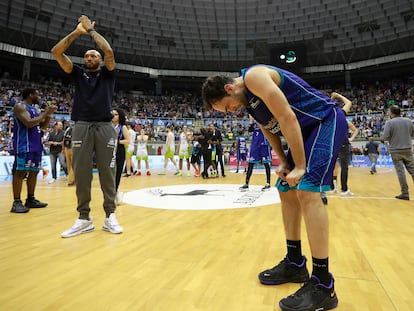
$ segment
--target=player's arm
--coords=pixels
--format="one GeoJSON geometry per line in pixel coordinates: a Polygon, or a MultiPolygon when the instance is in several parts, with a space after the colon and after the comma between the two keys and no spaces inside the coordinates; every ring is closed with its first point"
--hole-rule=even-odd
{"type": "Polygon", "coordinates": [[[113,71],[115,68],[115,60],[113,51],[110,45],[105,38],[101,35],[94,29],[95,23],[90,20],[87,16],[83,15],[78,20],[83,26],[98,46],[104,53],[104,60],[105,66],[109,71],[113,71]]]}
{"type": "Polygon", "coordinates": [[[358,128],[356,128],[354,124],[352,122],[348,122],[348,126],[352,133],[351,137],[349,138],[349,142],[351,142],[355,139],[359,132],[358,128]]]}
{"type": "Polygon", "coordinates": [[[50,116],[53,112],[54,111],[52,107],[48,106],[46,107],[45,111],[40,114],[39,116],[32,118],[31,117],[24,104],[16,104],[13,109],[14,114],[27,128],[31,128],[38,125],[42,122],[43,122],[46,116],[50,116]]]}
{"type": "MultiPolygon", "coordinates": [[[[389,141],[391,137],[391,131],[390,124],[391,123],[387,122],[385,124],[383,133],[380,139],[380,140],[389,141]]],[[[413,127],[414,129],[414,124],[413,127]]]]}
{"type": "Polygon", "coordinates": [[[126,126],[124,125],[123,124],[121,131],[122,129],[122,133],[124,138],[121,140],[119,140],[119,143],[124,145],[129,143],[130,139],[130,135],[128,130],[126,126]]]}
{"type": "Polygon", "coordinates": [[[331,99],[335,100],[339,100],[343,102],[344,104],[344,106],[342,108],[346,115],[347,114],[348,114],[351,108],[352,104],[352,103],[349,99],[342,95],[338,93],[334,92],[332,93],[331,94],[331,99]]]}
{"type": "Polygon", "coordinates": [[[70,33],[58,42],[51,50],[52,55],[53,55],[63,71],[69,74],[71,73],[73,68],[73,64],[69,57],[64,53],[79,36],[87,33],[86,29],[85,29],[80,22],[75,29],[70,33]]]}
{"type": "Polygon", "coordinates": [[[264,126],[259,125],[265,137],[276,154],[282,163],[286,163],[287,165],[287,161],[285,153],[283,149],[283,145],[280,136],[271,133],[263,127],[264,126]]]}
{"type": "Polygon", "coordinates": [[[303,139],[300,126],[296,116],[289,104],[285,96],[278,86],[277,84],[280,83],[281,77],[277,72],[269,69],[263,66],[258,66],[248,71],[245,76],[245,83],[249,90],[262,99],[272,114],[278,121],[282,132],[290,148],[295,165],[295,169],[304,173],[306,168],[306,159],[304,149],[303,139]]]}
{"type": "Polygon", "coordinates": [[[46,115],[44,119],[44,120],[39,123],[41,129],[46,131],[49,126],[51,118],[51,115],[46,115]]]}

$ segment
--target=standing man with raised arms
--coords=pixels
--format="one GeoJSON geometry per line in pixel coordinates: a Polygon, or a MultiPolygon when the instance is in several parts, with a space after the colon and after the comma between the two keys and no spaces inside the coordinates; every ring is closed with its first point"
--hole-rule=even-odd
{"type": "Polygon", "coordinates": [[[329,248],[329,224],[327,211],[320,198],[320,192],[329,190],[336,158],[347,129],[347,123],[344,115],[334,101],[294,74],[276,67],[264,65],[256,65],[241,71],[241,76],[235,78],[219,75],[207,78],[202,87],[202,94],[207,107],[224,112],[235,112],[244,108],[257,121],[270,144],[280,159],[280,164],[277,170],[279,178],[276,184],[280,195],[287,248],[287,253],[284,259],[277,265],[260,273],[258,277],[261,283],[268,285],[275,285],[288,282],[305,283],[298,291],[280,301],[279,306],[284,311],[328,310],[337,307],[338,301],[334,288],[334,278],[329,272],[328,260],[329,248]],[[312,258],[313,269],[310,279],[306,265],[306,260],[301,251],[301,226],[302,216],[305,222],[312,258]],[[289,146],[289,150],[286,156],[283,149],[280,135],[284,136],[289,146]]]}
{"type": "Polygon", "coordinates": [[[117,134],[111,123],[113,116],[111,112],[114,93],[115,79],[115,60],[113,51],[107,40],[94,29],[95,23],[83,14],[78,20],[78,24],[76,28],[53,47],[51,52],[64,72],[71,76],[75,84],[74,100],[71,117],[75,123],[72,136],[73,166],[76,182],[77,208],[80,216],[72,227],[62,233],[62,237],[70,237],[95,230],[92,220],[89,216],[90,210],[93,154],[95,154],[97,167],[99,171],[99,179],[104,199],[103,204],[106,216],[102,229],[116,234],[123,232],[123,228],[119,225],[115,215],[115,198],[116,192],[115,185],[116,163],[117,134]],[[88,35],[104,53],[104,61],[98,50],[88,50],[84,55],[84,67],[73,64],[69,57],[64,53],[77,38],[83,35],[88,35]]]}

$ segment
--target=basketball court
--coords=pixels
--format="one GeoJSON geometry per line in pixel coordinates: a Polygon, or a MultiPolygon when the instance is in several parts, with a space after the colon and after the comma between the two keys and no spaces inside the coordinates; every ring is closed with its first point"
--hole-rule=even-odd
{"type": "MultiPolygon", "coordinates": [[[[39,179],[36,195],[38,199],[50,203],[45,209],[32,209],[28,214],[13,214],[9,212],[12,201],[11,180],[0,181],[0,192],[3,198],[0,211],[0,246],[1,266],[0,304],[2,310],[137,310],[142,311],[175,310],[179,311],[212,310],[243,310],[268,311],[279,310],[278,301],[297,289],[299,284],[272,286],[261,285],[256,277],[259,272],[278,263],[286,253],[279,199],[275,189],[265,192],[260,191],[266,177],[259,171],[253,171],[249,191],[241,193],[238,189],[244,182],[245,174],[235,174],[230,167],[226,178],[204,179],[184,176],[176,177],[171,170],[164,176],[158,176],[156,167],[150,176],[132,176],[121,180],[120,190],[124,192],[125,203],[117,207],[117,217],[124,230],[124,234],[116,235],[100,230],[105,217],[102,206],[102,196],[97,176],[93,177],[91,210],[96,231],[67,239],[60,238],[60,233],[69,228],[77,217],[75,187],[67,187],[67,181],[61,177],[54,185],[39,179]]],[[[412,242],[414,211],[413,202],[393,199],[400,192],[395,172],[389,168],[379,168],[377,175],[370,175],[367,167],[350,167],[349,185],[355,197],[342,197],[338,194],[328,194],[328,210],[330,218],[330,268],[335,278],[335,284],[340,303],[336,310],[409,311],[414,303],[414,247],[412,242]]],[[[308,268],[311,269],[306,232],[303,225],[303,251],[308,257],[308,268]]],[[[22,198],[26,195],[24,186],[22,198]]]]}

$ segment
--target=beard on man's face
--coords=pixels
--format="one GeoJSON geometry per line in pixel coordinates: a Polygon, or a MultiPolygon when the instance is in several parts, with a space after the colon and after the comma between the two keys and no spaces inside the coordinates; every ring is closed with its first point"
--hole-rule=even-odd
{"type": "Polygon", "coordinates": [[[100,64],[99,63],[89,62],[85,62],[85,65],[87,69],[91,70],[95,70],[99,69],[100,64]]]}

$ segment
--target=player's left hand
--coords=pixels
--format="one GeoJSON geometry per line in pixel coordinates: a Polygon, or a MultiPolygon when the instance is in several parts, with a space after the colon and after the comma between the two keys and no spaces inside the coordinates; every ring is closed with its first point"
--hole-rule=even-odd
{"type": "Polygon", "coordinates": [[[295,186],[300,182],[304,175],[306,171],[305,169],[300,169],[295,167],[295,168],[286,175],[285,179],[288,183],[290,187],[294,187],[295,186]]]}

